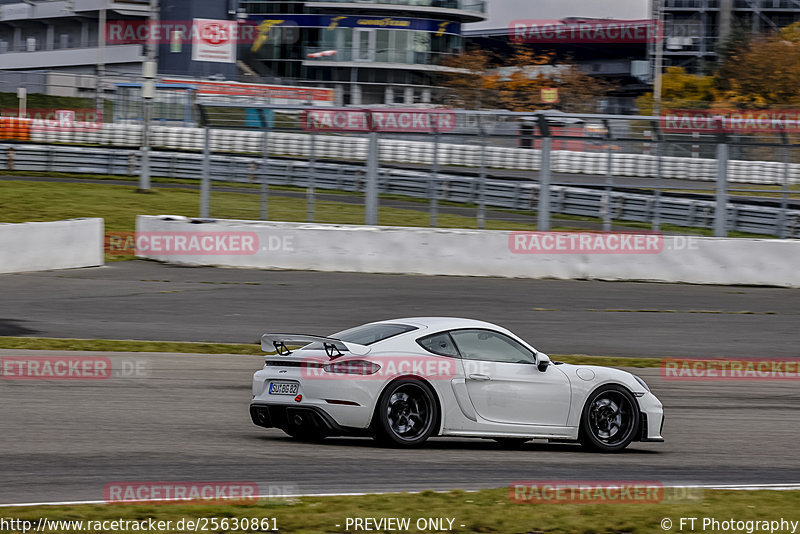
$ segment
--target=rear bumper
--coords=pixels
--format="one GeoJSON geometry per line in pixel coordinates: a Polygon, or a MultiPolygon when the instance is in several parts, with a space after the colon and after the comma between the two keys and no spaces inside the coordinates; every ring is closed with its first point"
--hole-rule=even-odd
{"type": "Polygon", "coordinates": [[[325,411],[315,406],[298,406],[278,404],[252,403],[250,407],[251,418],[254,424],[266,428],[278,428],[286,432],[291,433],[301,428],[314,428],[322,435],[326,436],[349,435],[368,435],[368,430],[341,426],[325,411]]]}

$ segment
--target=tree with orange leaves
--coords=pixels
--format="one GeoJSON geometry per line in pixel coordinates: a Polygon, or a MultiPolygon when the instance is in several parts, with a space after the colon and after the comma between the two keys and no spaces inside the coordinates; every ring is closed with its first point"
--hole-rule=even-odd
{"type": "Polygon", "coordinates": [[[730,55],[717,73],[716,85],[719,90],[717,96],[717,101],[726,101],[743,108],[761,108],[794,107],[800,106],[800,24],[794,23],[769,36],[762,36],[751,41],[748,46],[738,50],[730,55]]]}
{"type": "Polygon", "coordinates": [[[582,72],[572,63],[555,64],[553,54],[538,54],[519,44],[509,58],[499,58],[482,50],[468,51],[446,62],[445,66],[458,70],[443,75],[439,85],[450,88],[448,105],[457,107],[506,109],[512,111],[527,111],[557,108],[567,111],[596,111],[596,102],[612,88],[610,84],[596,79],[582,72]],[[542,91],[546,88],[557,88],[559,93],[559,104],[555,105],[542,102],[542,91]]]}

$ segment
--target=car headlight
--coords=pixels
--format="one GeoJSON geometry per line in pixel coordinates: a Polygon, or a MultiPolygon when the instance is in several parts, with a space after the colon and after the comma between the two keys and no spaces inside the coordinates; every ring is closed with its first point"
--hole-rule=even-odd
{"type": "Polygon", "coordinates": [[[650,388],[648,386],[645,381],[636,375],[632,375],[640,385],[642,385],[646,391],[650,392],[650,388]]]}

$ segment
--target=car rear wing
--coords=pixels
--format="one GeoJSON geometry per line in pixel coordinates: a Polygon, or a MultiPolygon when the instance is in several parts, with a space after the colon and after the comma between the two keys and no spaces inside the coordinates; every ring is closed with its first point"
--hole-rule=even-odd
{"type": "Polygon", "coordinates": [[[370,351],[370,347],[364,345],[343,341],[335,338],[303,334],[268,333],[263,335],[261,339],[261,346],[263,351],[268,352],[277,351],[278,354],[283,356],[291,354],[292,352],[287,345],[294,346],[301,346],[316,342],[322,344],[328,356],[333,359],[344,355],[344,351],[356,355],[365,355],[370,351]]]}

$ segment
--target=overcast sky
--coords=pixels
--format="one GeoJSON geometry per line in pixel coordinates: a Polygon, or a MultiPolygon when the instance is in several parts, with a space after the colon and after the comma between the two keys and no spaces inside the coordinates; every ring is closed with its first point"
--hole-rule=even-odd
{"type": "Polygon", "coordinates": [[[507,27],[510,21],[517,19],[560,19],[566,17],[582,16],[591,17],[604,17],[624,19],[647,18],[649,0],[487,0],[488,20],[483,22],[467,25],[465,29],[494,28],[507,27]]]}

